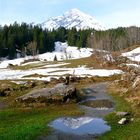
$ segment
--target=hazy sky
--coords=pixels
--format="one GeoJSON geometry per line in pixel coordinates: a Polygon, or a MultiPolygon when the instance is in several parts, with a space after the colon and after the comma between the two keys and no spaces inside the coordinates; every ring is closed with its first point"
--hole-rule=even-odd
{"type": "Polygon", "coordinates": [[[76,8],[92,16],[102,23],[105,27],[129,26],[132,25],[140,26],[140,0],[0,0],[0,24],[2,25],[12,23],[15,21],[19,22],[17,23],[25,22],[29,23],[33,22],[37,23],[41,23],[45,21],[50,17],[53,17],[58,16],[64,13],[64,12],[73,8],[76,8]]]}

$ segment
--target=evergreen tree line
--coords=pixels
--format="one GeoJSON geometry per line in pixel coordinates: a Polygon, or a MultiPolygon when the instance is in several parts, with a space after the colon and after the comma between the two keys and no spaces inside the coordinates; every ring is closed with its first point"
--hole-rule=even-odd
{"type": "Polygon", "coordinates": [[[116,29],[111,29],[104,31],[100,31],[92,32],[90,36],[89,37],[90,46],[91,46],[95,49],[104,49],[110,51],[119,51],[126,48],[131,46],[134,45],[140,45],[140,28],[138,27],[133,26],[131,27],[124,28],[120,27],[116,29]]]}
{"type": "Polygon", "coordinates": [[[50,31],[46,29],[44,31],[40,26],[36,26],[25,24],[27,23],[17,24],[16,21],[13,25],[1,27],[0,25],[0,57],[9,57],[9,59],[12,59],[16,57],[18,51],[23,57],[26,55],[34,55],[54,51],[54,42],[59,41],[63,42],[67,41],[69,46],[77,46],[78,48],[85,47],[91,47],[95,49],[104,49],[110,51],[114,51],[121,50],[130,46],[140,44],[140,28],[136,27],[132,27],[124,28],[121,27],[116,29],[111,29],[103,31],[96,31],[92,29],[82,30],[78,30],[77,32],[76,28],[68,29],[63,28],[65,27],[61,27],[56,30],[54,30],[50,31]]]}
{"type": "Polygon", "coordinates": [[[4,27],[0,27],[0,57],[7,57],[10,59],[16,58],[17,52],[21,53],[21,56],[30,55],[35,55],[39,53],[40,54],[47,52],[52,52],[54,49],[54,42],[59,41],[63,42],[67,41],[69,46],[78,46],[79,48],[88,46],[87,39],[91,32],[91,30],[78,30],[78,31],[74,28],[70,29],[66,29],[62,27],[61,27],[56,30],[54,30],[50,31],[46,29],[44,31],[40,26],[36,26],[25,24],[27,23],[18,24],[15,22],[14,24],[9,26],[5,25],[4,27]]]}

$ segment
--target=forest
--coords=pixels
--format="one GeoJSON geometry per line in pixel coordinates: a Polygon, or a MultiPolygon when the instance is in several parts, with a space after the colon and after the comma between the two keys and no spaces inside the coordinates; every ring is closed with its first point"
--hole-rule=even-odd
{"type": "Polygon", "coordinates": [[[139,45],[140,43],[140,29],[139,27],[132,26],[130,27],[125,28],[121,27],[120,27],[116,29],[111,29],[104,31],[96,31],[95,33],[91,34],[90,38],[91,40],[91,45],[93,48],[102,49],[110,51],[120,51],[133,45],[139,45]]]}
{"type": "Polygon", "coordinates": [[[139,44],[140,44],[140,28],[134,26],[132,27],[122,28],[122,27],[115,29],[111,29],[103,31],[97,31],[93,29],[81,30],[76,30],[76,28],[68,29],[63,28],[65,27],[61,27],[56,30],[48,31],[50,30],[44,29],[43,29],[39,26],[34,26],[30,24],[26,24],[26,23],[19,24],[15,22],[14,24],[8,26],[6,25],[2,27],[1,25],[0,28],[0,57],[8,57],[9,59],[13,59],[17,57],[17,53],[20,53],[20,56],[23,57],[27,55],[32,55],[41,54],[46,52],[50,52],[54,51],[54,42],[59,41],[64,42],[68,41],[67,42],[69,46],[76,46],[79,48],[84,47],[88,47],[100,49],[104,49],[110,51],[117,51],[128,47],[132,45],[139,44]]]}
{"type": "Polygon", "coordinates": [[[27,23],[17,24],[16,21],[13,25],[1,27],[0,30],[0,57],[7,57],[7,55],[9,59],[12,59],[16,57],[17,52],[20,52],[22,57],[23,57],[26,55],[32,55],[41,54],[46,52],[50,52],[54,51],[54,42],[59,41],[63,42],[67,41],[70,46],[86,47],[87,47],[87,38],[90,34],[91,30],[81,30],[77,31],[76,28],[72,28],[71,30],[66,29],[62,27],[61,27],[56,30],[48,31],[50,30],[44,30],[39,26],[34,26],[26,24],[27,23]]]}

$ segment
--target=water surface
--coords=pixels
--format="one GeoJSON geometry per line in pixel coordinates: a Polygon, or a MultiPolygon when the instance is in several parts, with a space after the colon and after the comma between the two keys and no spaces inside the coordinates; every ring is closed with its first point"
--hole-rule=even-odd
{"type": "Polygon", "coordinates": [[[59,118],[53,121],[49,126],[50,126],[55,129],[66,133],[69,133],[77,135],[99,135],[104,133],[105,132],[110,130],[111,129],[102,118],[85,117],[71,118],[73,117],[66,117],[62,118],[59,118]]]}

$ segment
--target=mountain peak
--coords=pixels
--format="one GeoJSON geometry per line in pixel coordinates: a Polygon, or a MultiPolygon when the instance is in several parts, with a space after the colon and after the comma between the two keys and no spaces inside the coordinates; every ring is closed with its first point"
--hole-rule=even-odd
{"type": "Polygon", "coordinates": [[[66,11],[63,15],[56,17],[48,19],[47,21],[42,23],[43,24],[39,24],[44,28],[48,28],[46,29],[52,30],[53,28],[56,29],[60,27],[65,27],[66,29],[70,29],[74,27],[79,30],[80,29],[87,29],[92,28],[98,30],[104,30],[105,28],[95,19],[91,16],[82,12],[79,10],[75,8],[73,9],[72,9],[68,11],[66,11]]]}

